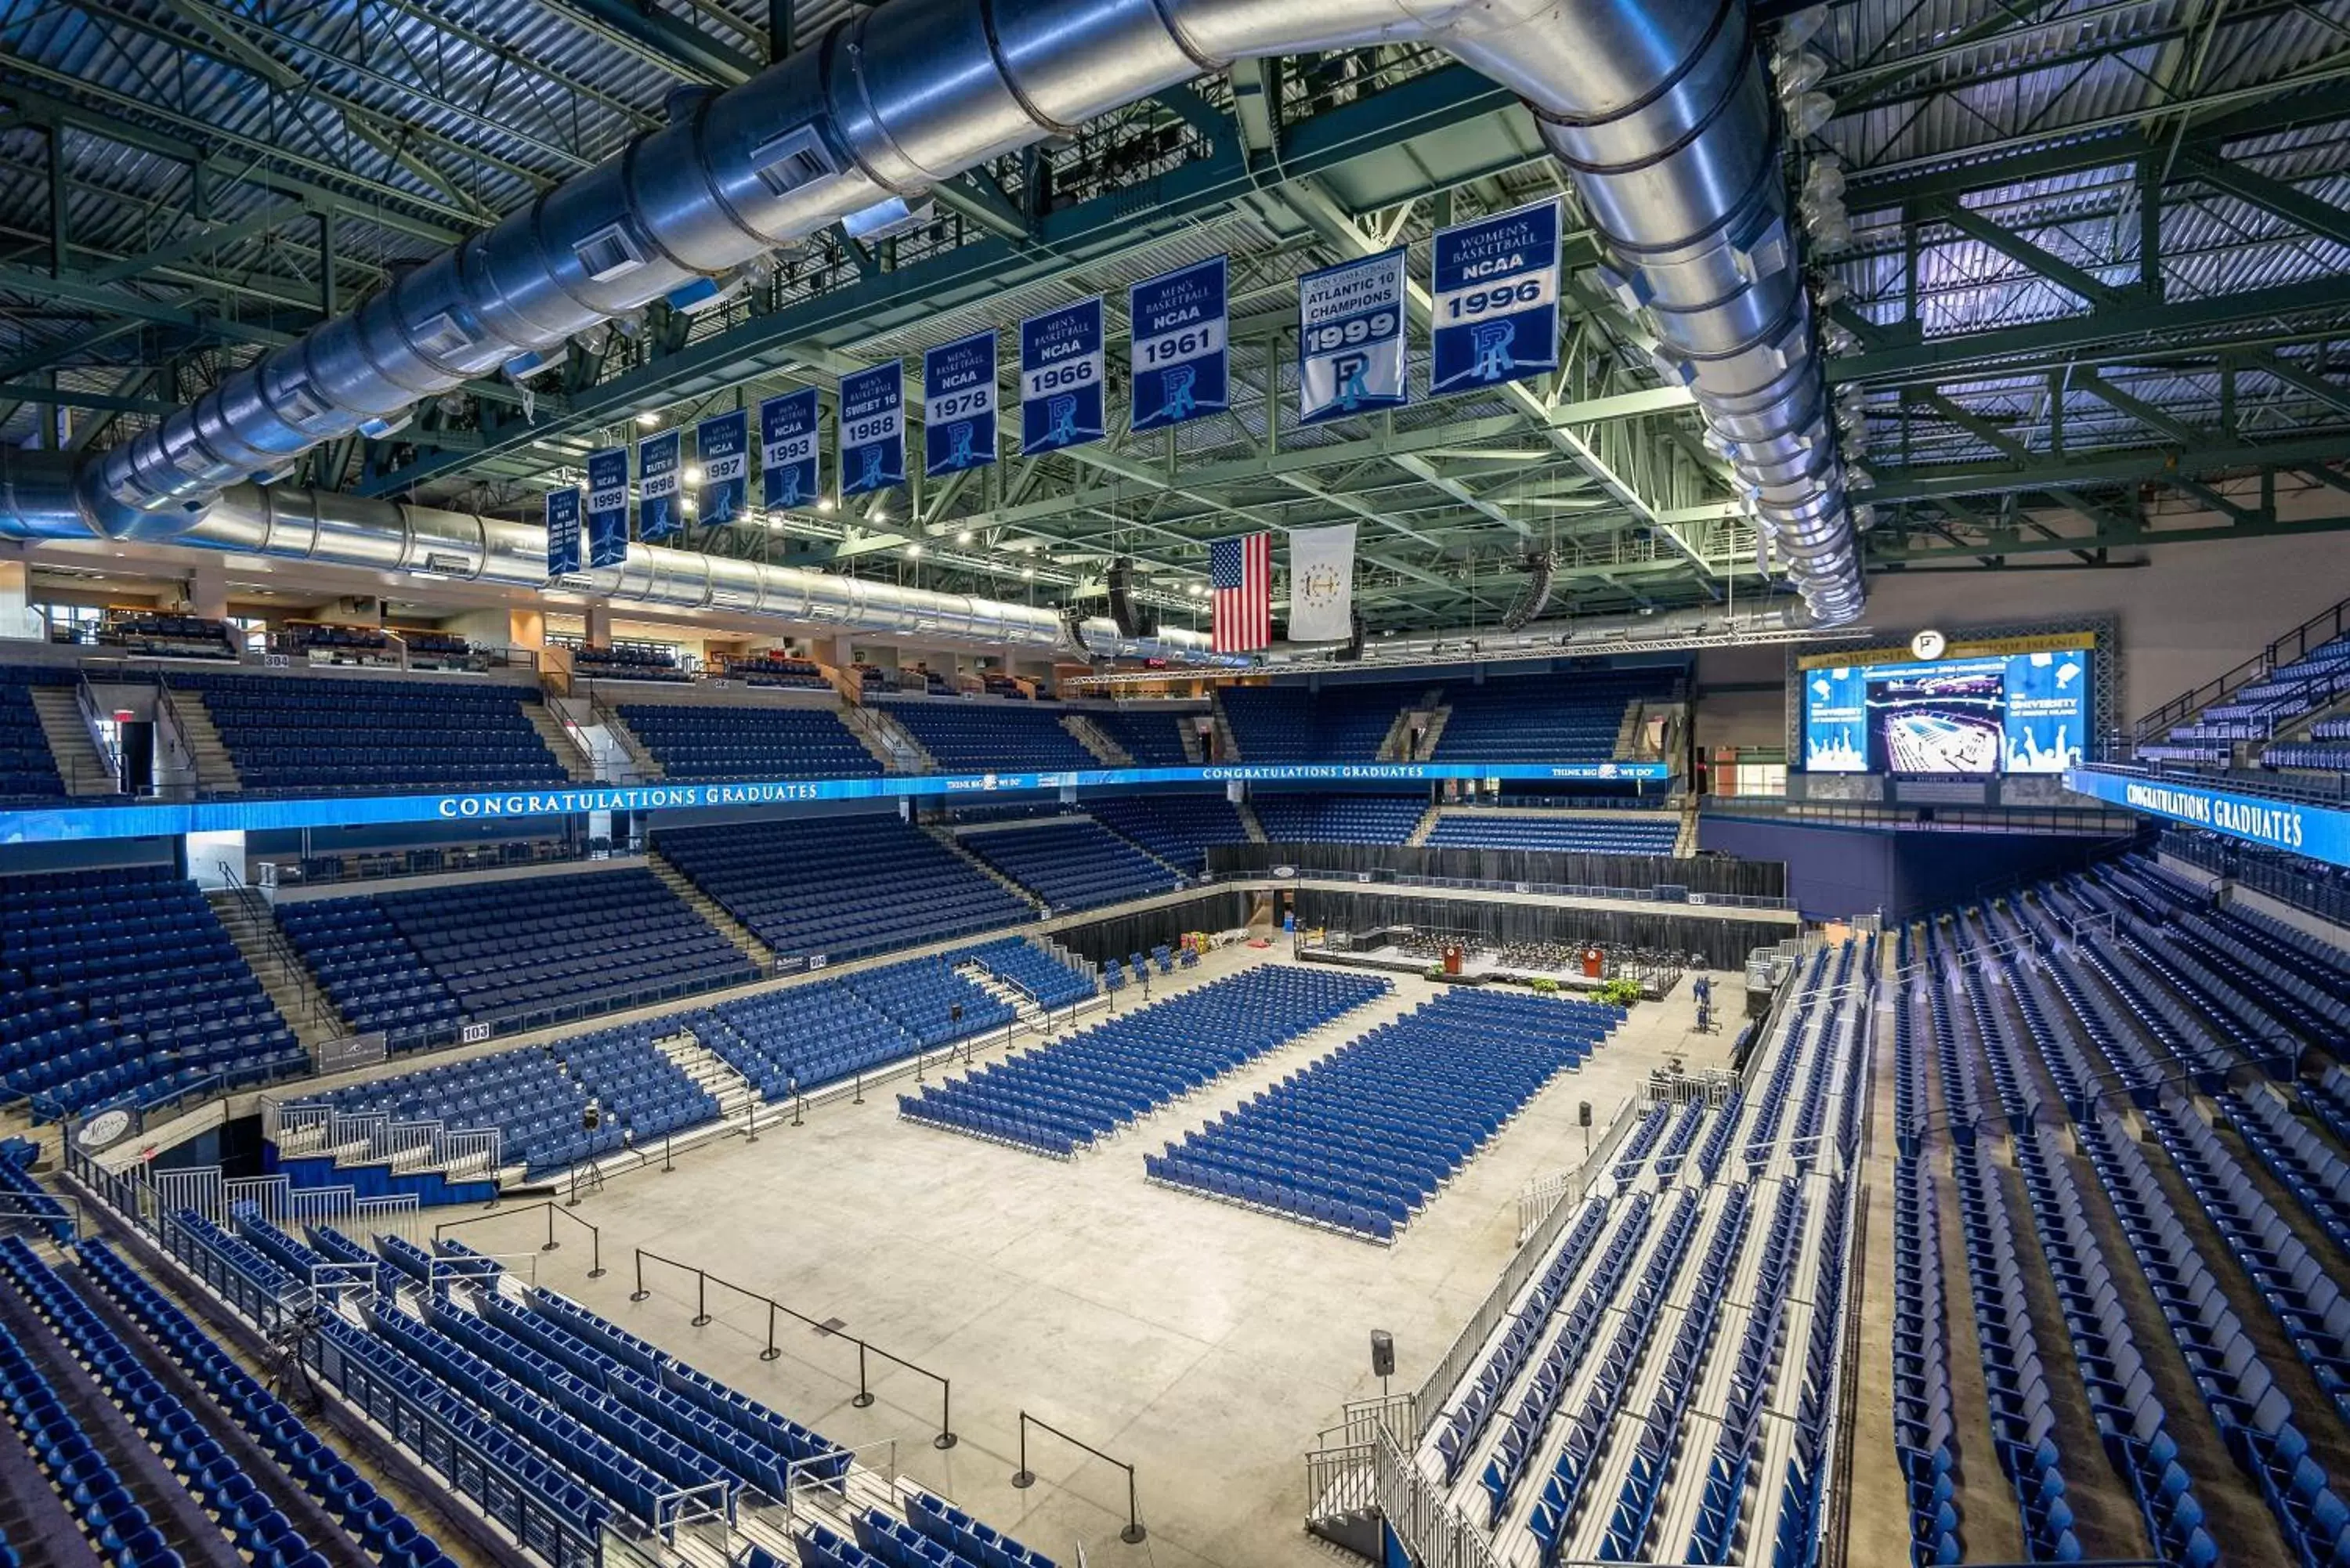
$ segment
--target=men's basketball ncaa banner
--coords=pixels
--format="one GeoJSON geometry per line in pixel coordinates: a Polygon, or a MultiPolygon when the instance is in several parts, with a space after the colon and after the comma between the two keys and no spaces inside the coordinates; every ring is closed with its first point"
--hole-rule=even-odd
{"type": "Polygon", "coordinates": [[[813,505],[819,500],[819,421],[817,391],[813,388],[764,400],[759,407],[763,473],[763,504],[768,509],[785,509],[813,505]]]}
{"type": "Polygon", "coordinates": [[[588,544],[588,566],[592,570],[622,565],[627,558],[629,539],[629,459],[625,447],[593,451],[587,459],[588,484],[586,526],[588,544]]]}
{"type": "Polygon", "coordinates": [[[740,410],[700,421],[697,430],[698,457],[702,472],[697,516],[705,526],[740,521],[747,500],[748,457],[747,447],[747,411],[740,410]]]}
{"type": "Polygon", "coordinates": [[[1229,406],[1228,297],[1227,257],[1222,255],[1135,284],[1129,289],[1131,430],[1140,433],[1206,415],[1226,411],[1229,406]]]}
{"type": "Polygon", "coordinates": [[[552,578],[578,572],[582,567],[581,546],[581,491],[576,485],[546,493],[545,510],[547,549],[547,576],[552,578]]]}
{"type": "Polygon", "coordinates": [[[878,492],[906,483],[904,381],[902,363],[894,361],[840,378],[838,432],[842,493],[850,495],[878,492]]]}
{"type": "Polygon", "coordinates": [[[1555,199],[1437,231],[1431,248],[1431,394],[1440,396],[1555,371],[1558,364],[1561,204],[1555,199]]]}
{"type": "Polygon", "coordinates": [[[1099,441],[1105,433],[1105,374],[1103,301],[1097,296],[1023,321],[1020,330],[1022,450],[1026,456],[1099,441]]]}
{"type": "Polygon", "coordinates": [[[681,431],[674,430],[639,441],[639,538],[652,543],[676,534],[681,527],[681,431]]]}
{"type": "Polygon", "coordinates": [[[930,477],[939,477],[995,462],[997,453],[997,334],[991,329],[927,350],[924,355],[925,472],[930,477]]]}
{"type": "Polygon", "coordinates": [[[1405,250],[1401,248],[1302,275],[1299,281],[1300,328],[1300,423],[1311,424],[1403,405],[1407,400],[1405,337],[1405,250]]]}
{"type": "Polygon", "coordinates": [[[1314,529],[1289,530],[1289,601],[1288,639],[1293,642],[1345,641],[1352,636],[1352,589],[1357,527],[1353,524],[1314,529]]]}

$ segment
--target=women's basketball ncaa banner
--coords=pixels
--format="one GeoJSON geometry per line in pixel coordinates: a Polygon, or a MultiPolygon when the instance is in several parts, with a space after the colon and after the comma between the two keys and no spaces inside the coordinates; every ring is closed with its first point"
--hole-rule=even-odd
{"type": "Polygon", "coordinates": [[[1431,394],[1439,396],[1541,375],[1558,368],[1561,207],[1555,199],[1437,231],[1431,248],[1431,394]]]}
{"type": "Polygon", "coordinates": [[[702,474],[699,483],[699,519],[705,526],[739,522],[746,503],[748,484],[747,410],[739,410],[702,421],[697,427],[697,453],[702,474]]]}
{"type": "Polygon", "coordinates": [[[1352,637],[1352,592],[1357,526],[1351,524],[1314,529],[1289,530],[1289,617],[1286,632],[1291,642],[1346,641],[1352,637]]]}
{"type": "Polygon", "coordinates": [[[1301,275],[1299,282],[1300,327],[1299,370],[1300,423],[1311,424],[1400,406],[1407,402],[1405,321],[1407,252],[1401,248],[1301,275]]]}

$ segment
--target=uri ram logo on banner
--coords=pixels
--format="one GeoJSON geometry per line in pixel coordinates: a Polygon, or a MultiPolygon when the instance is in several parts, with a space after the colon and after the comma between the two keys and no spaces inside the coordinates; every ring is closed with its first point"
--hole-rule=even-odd
{"type": "Polygon", "coordinates": [[[1555,199],[1437,231],[1431,248],[1431,394],[1442,395],[1540,375],[1558,368],[1561,204],[1555,199]]]}
{"type": "Polygon", "coordinates": [[[815,388],[766,400],[759,405],[763,472],[763,504],[770,510],[815,505],[820,496],[818,398],[815,388]]]}
{"type": "Polygon", "coordinates": [[[1229,409],[1227,257],[1219,256],[1138,283],[1129,288],[1131,430],[1140,433],[1229,409]]]}
{"type": "Polygon", "coordinates": [[[701,471],[698,518],[705,526],[741,521],[747,499],[748,458],[747,448],[747,411],[740,410],[700,421],[697,430],[698,455],[701,471]]]}
{"type": "Polygon", "coordinates": [[[581,490],[576,486],[548,491],[545,496],[548,578],[554,578],[577,572],[581,569],[581,490]]]}
{"type": "Polygon", "coordinates": [[[626,561],[629,541],[629,461],[626,448],[609,448],[590,452],[587,461],[588,483],[586,526],[588,542],[588,566],[591,570],[619,566],[626,561]]]}
{"type": "Polygon", "coordinates": [[[1103,303],[1098,296],[1023,321],[1020,330],[1022,450],[1026,456],[1099,441],[1105,434],[1105,374],[1103,303]]]}
{"type": "Polygon", "coordinates": [[[935,478],[995,462],[997,452],[997,334],[991,329],[924,351],[925,475],[935,478]]]}
{"type": "Polygon", "coordinates": [[[895,361],[841,377],[838,427],[842,493],[847,495],[873,493],[905,483],[906,475],[904,386],[902,363],[895,361]]]}
{"type": "Polygon", "coordinates": [[[1299,351],[1300,423],[1310,424],[1402,405],[1407,401],[1405,337],[1405,250],[1399,247],[1373,256],[1306,274],[1299,278],[1300,328],[1299,351]]]}
{"type": "Polygon", "coordinates": [[[681,528],[681,431],[672,430],[639,441],[639,537],[647,543],[669,537],[681,528]]]}

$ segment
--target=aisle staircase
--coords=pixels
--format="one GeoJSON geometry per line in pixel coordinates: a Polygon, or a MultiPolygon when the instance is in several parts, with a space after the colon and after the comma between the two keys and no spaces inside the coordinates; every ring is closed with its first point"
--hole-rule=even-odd
{"type": "Polygon", "coordinates": [[[691,909],[695,913],[741,950],[764,973],[767,972],[775,958],[772,950],[690,879],[660,851],[657,845],[647,851],[646,864],[657,877],[691,909]]]}
{"type": "Polygon", "coordinates": [[[1378,760],[1391,762],[1426,760],[1433,752],[1434,746],[1451,710],[1443,705],[1441,687],[1430,687],[1416,701],[1404,706],[1396,716],[1378,753],[1378,760]],[[1425,729],[1418,755],[1412,755],[1410,744],[1411,730],[1416,717],[1425,718],[1425,729]]]}
{"type": "Polygon", "coordinates": [[[841,715],[852,733],[888,773],[919,774],[938,773],[937,762],[910,732],[880,708],[867,703],[844,708],[841,715]]]}
{"type": "Polygon", "coordinates": [[[1037,910],[1040,917],[1046,912],[1046,908],[1032,890],[1005,875],[984,858],[970,851],[949,827],[935,823],[924,826],[924,831],[947,848],[967,866],[975,869],[1037,910]]]}
{"type": "Polygon", "coordinates": [[[1235,803],[1235,810],[1247,834],[1250,842],[1258,844],[1270,843],[1269,838],[1250,803],[1243,801],[1235,803]]]}
{"type": "Polygon", "coordinates": [[[356,1032],[339,1013],[276,922],[273,909],[256,889],[239,885],[207,889],[205,898],[245,961],[303,1047],[315,1053],[320,1043],[349,1036],[356,1032]]]}
{"type": "Polygon", "coordinates": [[[681,1030],[677,1034],[651,1042],[682,1073],[718,1104],[722,1120],[730,1120],[746,1111],[754,1101],[764,1104],[746,1077],[701,1044],[689,1030],[681,1030]]]}
{"type": "Polygon", "coordinates": [[[1097,759],[1108,766],[1131,767],[1136,761],[1129,753],[1088,719],[1080,714],[1070,713],[1061,716],[1060,726],[1097,759]]]}
{"type": "Polygon", "coordinates": [[[242,781],[200,691],[174,687],[169,690],[169,711],[177,721],[180,735],[193,764],[197,789],[206,794],[230,794],[242,793],[242,781]]]}
{"type": "Polygon", "coordinates": [[[1190,722],[1188,715],[1178,722],[1179,739],[1188,764],[1194,766],[1205,765],[1205,754],[1195,725],[1190,722]]]}
{"type": "Polygon", "coordinates": [[[60,686],[33,686],[29,692],[60,778],[69,796],[80,797],[120,794],[117,778],[100,753],[80,706],[76,688],[60,686]]]}
{"type": "Polygon", "coordinates": [[[1243,761],[1219,691],[1211,691],[1212,727],[1217,740],[1218,761],[1227,763],[1243,761]]]}
{"type": "Polygon", "coordinates": [[[591,710],[594,720],[620,748],[627,757],[629,769],[637,779],[660,780],[666,777],[664,767],[638,737],[629,728],[616,711],[597,701],[591,710]]]}
{"type": "Polygon", "coordinates": [[[1440,805],[1431,804],[1424,812],[1405,841],[1406,846],[1424,846],[1440,816],[1442,808],[1440,805]]]}
{"type": "Polygon", "coordinates": [[[523,708],[533,727],[565,770],[567,779],[576,784],[595,782],[595,767],[547,702],[524,702],[523,708]]]}
{"type": "Polygon", "coordinates": [[[1023,1023],[1043,1017],[1043,1011],[1026,992],[1001,980],[983,965],[975,961],[967,961],[953,967],[954,973],[977,986],[992,997],[1010,1007],[1023,1023]]]}

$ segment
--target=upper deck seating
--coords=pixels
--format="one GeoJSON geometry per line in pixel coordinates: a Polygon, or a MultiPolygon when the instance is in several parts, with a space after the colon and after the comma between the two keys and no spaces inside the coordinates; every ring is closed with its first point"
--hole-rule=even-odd
{"type": "Polygon", "coordinates": [[[1636,700],[1662,700],[1669,695],[1675,679],[1669,670],[1626,670],[1550,675],[1495,677],[1482,683],[1451,683],[1444,690],[1444,703],[1451,710],[1432,753],[1437,761],[1482,760],[1595,763],[1612,760],[1627,704],[1636,700]]]}
{"type": "Polygon", "coordinates": [[[819,778],[876,775],[883,770],[832,709],[670,704],[627,704],[619,710],[621,719],[661,765],[665,777],[675,779],[819,778]]]}
{"type": "Polygon", "coordinates": [[[994,701],[978,700],[956,701],[919,701],[885,703],[881,710],[911,733],[944,771],[955,773],[1096,769],[1103,763],[1060,726],[1058,709],[994,701]]]}
{"type": "Polygon", "coordinates": [[[523,710],[540,700],[536,689],[467,679],[308,678],[173,672],[169,684],[198,691],[248,794],[467,791],[561,786],[568,775],[523,710]]]}
{"type": "Polygon", "coordinates": [[[1404,845],[1428,806],[1421,797],[1347,794],[1269,794],[1253,797],[1251,804],[1270,843],[1346,843],[1404,845]]]}
{"type": "Polygon", "coordinates": [[[34,805],[63,799],[66,790],[30,692],[37,686],[71,684],[76,677],[71,670],[0,666],[0,802],[34,805]]]}
{"type": "Polygon", "coordinates": [[[1204,869],[1206,846],[1249,842],[1247,829],[1235,805],[1220,794],[1156,794],[1099,800],[1088,805],[1094,816],[1114,831],[1137,843],[1162,861],[1195,875],[1204,869]]]}
{"type": "Polygon", "coordinates": [[[1070,818],[1034,826],[967,834],[959,840],[962,846],[1035,893],[1055,909],[1086,908],[1170,891],[1182,885],[1179,875],[1108,830],[1086,818],[1070,818]]]}

